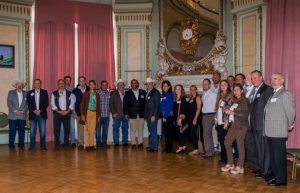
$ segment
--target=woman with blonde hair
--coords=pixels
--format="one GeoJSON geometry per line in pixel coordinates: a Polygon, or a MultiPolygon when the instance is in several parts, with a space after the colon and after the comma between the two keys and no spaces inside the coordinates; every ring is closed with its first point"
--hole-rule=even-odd
{"type": "Polygon", "coordinates": [[[197,155],[200,153],[198,149],[198,128],[199,119],[201,111],[202,102],[201,98],[198,94],[197,88],[195,85],[191,85],[190,88],[190,96],[187,107],[187,120],[189,127],[190,138],[192,142],[194,150],[193,151],[188,154],[190,155],[197,155]]]}

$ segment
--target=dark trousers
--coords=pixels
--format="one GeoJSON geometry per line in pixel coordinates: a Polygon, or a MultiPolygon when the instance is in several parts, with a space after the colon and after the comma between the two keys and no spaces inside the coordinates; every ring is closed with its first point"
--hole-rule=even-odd
{"type": "Polygon", "coordinates": [[[168,152],[172,152],[173,150],[173,131],[174,127],[173,123],[173,119],[172,117],[168,117],[165,122],[162,123],[164,136],[165,144],[165,151],[168,152]]]}
{"type": "Polygon", "coordinates": [[[18,143],[19,148],[23,148],[24,147],[25,131],[25,127],[26,121],[24,120],[9,120],[9,148],[15,148],[15,140],[16,132],[18,131],[19,140],[18,143]]]}
{"type": "Polygon", "coordinates": [[[270,167],[270,156],[266,139],[267,138],[263,136],[263,134],[262,130],[253,130],[254,142],[256,150],[257,161],[257,165],[263,174],[266,176],[271,174],[270,167]]]}
{"type": "Polygon", "coordinates": [[[286,138],[275,138],[267,137],[268,146],[270,151],[271,168],[275,178],[276,183],[287,183],[287,170],[286,151],[286,138]]]}
{"type": "MultiPolygon", "coordinates": [[[[227,155],[226,151],[225,144],[224,145],[225,140],[228,130],[226,129],[224,129],[224,124],[220,125],[217,125],[218,136],[218,140],[220,144],[221,150],[220,157],[220,161],[225,162],[226,164],[227,160],[227,155]]],[[[234,156],[234,158],[238,158],[239,157],[238,152],[237,142],[235,139],[234,142],[232,143],[232,147],[234,150],[233,158],[234,156]]]]}
{"type": "Polygon", "coordinates": [[[254,141],[254,139],[253,130],[248,130],[246,136],[245,142],[246,154],[246,159],[247,165],[251,167],[255,167],[257,164],[257,154],[256,147],[254,141]]]}
{"type": "Polygon", "coordinates": [[[70,115],[63,116],[57,113],[55,113],[53,114],[54,126],[54,136],[55,138],[54,143],[55,147],[58,147],[60,145],[59,138],[60,140],[60,136],[61,124],[63,124],[64,132],[64,145],[68,145],[69,144],[70,126],[70,115]]]}
{"type": "Polygon", "coordinates": [[[181,147],[186,146],[186,138],[187,138],[186,134],[188,131],[186,130],[182,132],[180,131],[180,127],[176,125],[175,127],[176,133],[178,140],[180,148],[181,147]]]}
{"type": "Polygon", "coordinates": [[[194,149],[198,149],[198,138],[199,134],[198,127],[197,125],[193,125],[191,121],[189,124],[189,128],[190,138],[193,145],[194,149]]]}

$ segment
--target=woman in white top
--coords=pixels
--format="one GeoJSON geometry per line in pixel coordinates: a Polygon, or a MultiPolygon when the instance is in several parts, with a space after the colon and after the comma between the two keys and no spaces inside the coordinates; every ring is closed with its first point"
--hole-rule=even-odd
{"type": "Polygon", "coordinates": [[[217,100],[216,105],[216,115],[215,120],[216,126],[218,133],[218,140],[220,144],[221,150],[220,159],[220,163],[226,163],[227,161],[226,151],[224,143],[226,134],[227,134],[228,120],[228,116],[225,115],[224,110],[229,107],[230,107],[232,99],[232,92],[227,81],[228,80],[222,80],[220,83],[220,88],[218,92],[217,100]]]}

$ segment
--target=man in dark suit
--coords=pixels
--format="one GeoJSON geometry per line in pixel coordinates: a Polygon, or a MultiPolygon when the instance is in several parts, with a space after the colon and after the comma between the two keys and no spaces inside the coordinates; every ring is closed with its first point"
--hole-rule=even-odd
{"type": "Polygon", "coordinates": [[[264,125],[264,134],[266,135],[270,152],[271,162],[271,167],[274,174],[274,178],[268,181],[268,185],[275,186],[287,185],[287,175],[286,142],[288,137],[289,131],[293,129],[294,125],[295,117],[295,106],[292,94],[284,88],[284,78],[282,74],[277,73],[272,75],[271,79],[271,83],[274,90],[272,97],[268,101],[265,108],[264,125]]]}
{"type": "Polygon", "coordinates": [[[113,120],[113,139],[115,146],[119,146],[119,130],[122,124],[122,142],[124,146],[128,146],[128,121],[129,120],[125,119],[123,108],[123,101],[125,93],[124,88],[125,90],[125,84],[123,80],[119,79],[116,83],[117,89],[111,92],[110,99],[110,110],[112,114],[113,120]]]}
{"type": "MultiPolygon", "coordinates": [[[[266,104],[268,100],[272,94],[273,90],[270,86],[266,85],[263,81],[262,73],[256,70],[251,73],[251,77],[252,83],[254,87],[250,93],[249,100],[251,104],[250,109],[250,126],[253,136],[254,141],[255,151],[252,155],[256,155],[257,160],[258,172],[256,175],[256,178],[259,179],[267,178],[270,174],[270,160],[269,151],[267,148],[267,142],[265,137],[263,137],[264,117],[264,109],[266,104]]],[[[253,149],[253,147],[249,147],[250,143],[248,143],[248,147],[246,143],[246,149],[253,149]]]]}
{"type": "Polygon", "coordinates": [[[29,91],[27,94],[27,103],[29,111],[30,129],[30,150],[34,150],[35,149],[36,137],[36,129],[37,125],[39,126],[40,136],[40,144],[41,150],[46,150],[46,125],[47,113],[47,109],[49,105],[49,101],[48,94],[47,90],[41,89],[42,81],[39,79],[35,79],[34,82],[34,89],[29,91]]]}
{"type": "Polygon", "coordinates": [[[125,117],[129,122],[130,130],[130,134],[132,142],[132,147],[133,149],[138,148],[143,148],[143,137],[144,123],[145,105],[146,91],[141,89],[139,89],[139,82],[135,79],[134,78],[131,82],[131,89],[125,92],[124,100],[123,102],[123,106],[125,117]],[[137,136],[137,141],[136,139],[137,136]]]}
{"type": "Polygon", "coordinates": [[[150,134],[150,141],[151,145],[149,151],[152,152],[157,152],[158,150],[158,144],[157,127],[160,109],[160,100],[161,96],[159,92],[155,87],[154,89],[154,82],[151,78],[147,78],[145,84],[146,84],[147,92],[145,106],[145,118],[147,122],[148,130],[150,134]]]}

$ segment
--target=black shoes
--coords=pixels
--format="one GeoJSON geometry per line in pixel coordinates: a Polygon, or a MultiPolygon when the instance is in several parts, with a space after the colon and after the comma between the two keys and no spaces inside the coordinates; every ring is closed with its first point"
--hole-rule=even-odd
{"type": "Polygon", "coordinates": [[[286,183],[277,183],[275,179],[273,179],[269,181],[268,184],[270,186],[285,186],[288,184],[286,183]]]}

